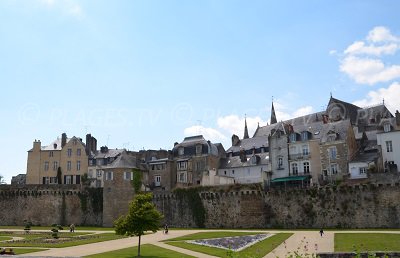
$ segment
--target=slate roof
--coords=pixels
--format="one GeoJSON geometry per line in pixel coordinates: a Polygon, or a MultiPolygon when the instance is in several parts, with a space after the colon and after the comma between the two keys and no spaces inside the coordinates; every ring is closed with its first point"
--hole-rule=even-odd
{"type": "Polygon", "coordinates": [[[129,168],[127,169],[137,168],[137,160],[135,156],[130,155],[125,151],[123,151],[112,163],[106,166],[106,168],[129,168]]]}
{"type": "Polygon", "coordinates": [[[240,156],[235,156],[224,159],[221,163],[220,169],[238,168],[241,167],[252,167],[261,165],[265,165],[269,164],[269,153],[262,153],[254,155],[258,157],[258,161],[257,164],[253,164],[251,160],[252,155],[247,155],[247,161],[245,162],[241,162],[240,156]]]}
{"type": "Polygon", "coordinates": [[[217,145],[212,143],[209,141],[205,140],[205,139],[202,135],[199,135],[195,136],[185,137],[183,141],[175,146],[174,147],[172,151],[175,152],[176,152],[179,147],[190,147],[194,146],[198,144],[207,145],[208,147],[208,154],[218,156],[219,152],[218,147],[217,145]]]}
{"type": "MultiPolygon", "coordinates": [[[[63,149],[61,147],[61,138],[58,138],[49,145],[45,146],[41,146],[41,150],[44,151],[48,151],[59,150],[63,149]],[[56,146],[58,147],[54,148],[54,144],[58,145],[56,146]]],[[[67,138],[66,143],[67,143],[73,138],[67,138]]]]}
{"type": "Polygon", "coordinates": [[[362,152],[356,153],[358,154],[354,157],[355,158],[348,163],[363,162],[372,162],[379,158],[379,153],[376,151],[372,151],[370,152],[362,152]]]}
{"type": "Polygon", "coordinates": [[[247,150],[255,148],[266,147],[268,147],[268,138],[265,136],[258,136],[256,137],[245,139],[240,140],[240,142],[238,146],[233,146],[228,149],[227,152],[238,152],[242,149],[247,150]]]}
{"type": "Polygon", "coordinates": [[[124,149],[108,149],[108,151],[103,153],[100,151],[96,151],[96,152],[92,158],[98,159],[99,158],[113,158],[117,157],[117,156],[125,151],[124,149]]]}

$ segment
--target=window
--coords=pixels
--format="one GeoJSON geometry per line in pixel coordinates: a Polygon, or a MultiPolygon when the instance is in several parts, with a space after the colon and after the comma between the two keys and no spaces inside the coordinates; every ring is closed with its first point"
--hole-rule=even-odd
{"type": "Polygon", "coordinates": [[[67,171],[71,171],[71,161],[67,161],[67,171]]]}
{"type": "Polygon", "coordinates": [[[182,170],[187,169],[187,161],[179,161],[177,165],[178,169],[178,170],[182,170]]]}
{"type": "Polygon", "coordinates": [[[58,163],[59,162],[55,161],[53,163],[53,171],[56,171],[58,168],[58,163]]]}
{"type": "Polygon", "coordinates": [[[156,187],[161,186],[161,175],[155,175],[154,178],[155,185],[156,187]]]}
{"type": "Polygon", "coordinates": [[[127,171],[129,172],[124,172],[124,180],[132,180],[133,178],[133,172],[127,171]]]}
{"type": "Polygon", "coordinates": [[[102,172],[104,171],[100,170],[97,170],[96,173],[97,177],[102,177],[102,172]]]}
{"type": "Polygon", "coordinates": [[[49,170],[49,162],[46,161],[44,164],[44,170],[47,171],[49,170]]]}
{"type": "Polygon", "coordinates": [[[386,141],[386,151],[389,152],[393,152],[392,141],[386,141]]]}
{"type": "Polygon", "coordinates": [[[290,149],[290,154],[293,154],[291,155],[296,154],[296,146],[291,146],[290,149]]]}
{"type": "Polygon", "coordinates": [[[71,157],[72,155],[72,149],[68,148],[70,149],[67,149],[67,153],[68,157],[71,157]]]}
{"type": "Polygon", "coordinates": [[[337,136],[334,132],[333,134],[329,134],[328,137],[327,141],[330,142],[332,142],[336,140],[337,138],[337,136]]]}
{"type": "Polygon", "coordinates": [[[54,155],[53,151],[50,151],[49,153],[49,157],[53,157],[54,155]]]}
{"type": "Polygon", "coordinates": [[[180,156],[184,155],[184,147],[180,147],[178,150],[178,155],[180,156]]]}
{"type": "Polygon", "coordinates": [[[43,177],[43,184],[49,184],[49,177],[43,177]]]}
{"type": "Polygon", "coordinates": [[[304,174],[309,174],[310,172],[310,166],[309,162],[304,162],[303,164],[304,174]]]}
{"type": "Polygon", "coordinates": [[[70,176],[65,176],[65,184],[72,184],[73,183],[72,180],[72,176],[68,175],[70,176]]]}
{"type": "Polygon", "coordinates": [[[390,132],[391,131],[391,127],[390,123],[385,123],[384,126],[384,132],[390,132]]]}
{"type": "Polygon", "coordinates": [[[337,164],[332,164],[331,163],[330,168],[331,175],[336,175],[338,172],[338,168],[337,164]]]}
{"type": "Polygon", "coordinates": [[[336,147],[332,147],[328,149],[329,154],[329,158],[332,160],[336,159],[337,157],[337,151],[336,147]]]}
{"type": "Polygon", "coordinates": [[[308,132],[306,131],[304,132],[302,132],[301,137],[302,137],[302,141],[307,141],[308,139],[308,132]]]}
{"type": "Polygon", "coordinates": [[[202,145],[196,145],[196,155],[201,155],[202,153],[202,145]]]}
{"type": "Polygon", "coordinates": [[[292,133],[291,135],[290,133],[290,141],[292,142],[296,142],[296,133],[292,133]]]}
{"type": "Polygon", "coordinates": [[[50,177],[50,184],[57,184],[57,177],[50,177]]]}
{"type": "Polygon", "coordinates": [[[252,156],[251,160],[251,164],[256,165],[257,163],[257,156],[253,155],[255,156],[252,156]]]}
{"type": "Polygon", "coordinates": [[[302,154],[305,156],[309,155],[309,149],[308,145],[304,145],[303,147],[302,145],[302,154]]]}
{"type": "Polygon", "coordinates": [[[178,182],[185,183],[187,182],[187,177],[185,172],[181,172],[179,173],[178,174],[178,182]]]}
{"type": "Polygon", "coordinates": [[[77,171],[80,171],[81,167],[81,161],[77,161],[77,171]]]}
{"type": "Polygon", "coordinates": [[[292,174],[294,175],[298,175],[298,167],[297,163],[292,163],[292,174]]]}
{"type": "Polygon", "coordinates": [[[232,170],[232,174],[234,174],[235,170],[232,170]]]}
{"type": "Polygon", "coordinates": [[[227,171],[224,171],[224,175],[227,175],[227,171]]]}
{"type": "Polygon", "coordinates": [[[282,157],[278,157],[278,168],[282,168],[283,166],[283,158],[282,157]]]}
{"type": "Polygon", "coordinates": [[[81,156],[81,149],[77,149],[77,156],[81,156]]]}
{"type": "Polygon", "coordinates": [[[361,174],[365,174],[367,170],[367,168],[365,167],[360,167],[359,170],[360,175],[361,174]]]}
{"type": "Polygon", "coordinates": [[[111,171],[107,171],[106,174],[106,180],[113,180],[113,172],[111,171]]]}
{"type": "Polygon", "coordinates": [[[95,163],[96,165],[96,161],[92,159],[90,159],[89,162],[89,166],[94,166],[95,163]]]}

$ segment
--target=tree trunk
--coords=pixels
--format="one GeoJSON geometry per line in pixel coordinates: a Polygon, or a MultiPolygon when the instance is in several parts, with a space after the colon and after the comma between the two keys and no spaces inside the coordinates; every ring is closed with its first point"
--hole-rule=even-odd
{"type": "Polygon", "coordinates": [[[138,250],[138,257],[142,256],[140,254],[141,237],[141,235],[139,235],[139,239],[138,250]]]}

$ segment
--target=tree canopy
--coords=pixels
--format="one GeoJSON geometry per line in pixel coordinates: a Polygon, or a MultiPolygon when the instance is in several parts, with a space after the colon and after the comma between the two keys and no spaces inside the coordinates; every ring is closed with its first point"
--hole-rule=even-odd
{"type": "Polygon", "coordinates": [[[155,232],[159,229],[163,215],[157,210],[155,206],[152,202],[152,193],[140,193],[135,196],[134,200],[130,203],[129,210],[127,215],[121,217],[115,221],[115,226],[116,234],[122,235],[135,236],[139,236],[138,255],[140,257],[140,247],[141,237],[146,231],[150,231],[155,232]]]}

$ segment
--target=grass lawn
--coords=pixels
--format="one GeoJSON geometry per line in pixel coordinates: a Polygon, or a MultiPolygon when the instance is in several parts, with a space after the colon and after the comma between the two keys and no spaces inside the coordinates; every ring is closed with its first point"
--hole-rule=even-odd
{"type": "Polygon", "coordinates": [[[5,236],[0,236],[0,241],[5,241],[13,239],[11,238],[13,237],[5,236]]]}
{"type": "MultiPolygon", "coordinates": [[[[189,258],[194,257],[188,255],[182,254],[171,250],[165,249],[154,245],[148,244],[146,244],[141,246],[141,257],[148,258],[189,258]]],[[[92,258],[130,258],[137,257],[137,247],[133,247],[131,248],[123,249],[95,255],[87,256],[85,257],[92,258]]]]}
{"type": "Polygon", "coordinates": [[[84,233],[59,233],[59,240],[52,239],[51,233],[34,233],[24,234],[21,232],[13,232],[16,233],[9,236],[15,236],[24,237],[24,240],[18,240],[10,242],[7,242],[7,246],[12,247],[31,247],[54,248],[60,248],[87,244],[106,241],[124,238],[123,236],[119,236],[113,233],[92,234],[84,233]]]}
{"type": "MultiPolygon", "coordinates": [[[[90,231],[115,231],[115,229],[113,228],[93,227],[83,226],[75,226],[75,230],[90,231]]],[[[32,226],[31,229],[31,231],[36,230],[50,230],[54,227],[48,226],[32,226]]],[[[24,226],[0,226],[0,229],[14,229],[23,230],[24,228],[24,226]]],[[[69,232],[69,226],[63,226],[63,230],[68,230],[69,232]]]]}
{"type": "Polygon", "coordinates": [[[380,233],[336,233],[334,239],[335,247],[335,251],[339,252],[340,251],[350,252],[351,251],[365,251],[400,251],[400,234],[380,233]]]}
{"type": "MultiPolygon", "coordinates": [[[[169,240],[165,242],[170,245],[187,249],[198,252],[220,257],[228,257],[228,250],[223,249],[192,244],[184,242],[184,240],[193,240],[211,238],[227,237],[232,236],[250,235],[257,234],[256,232],[207,232],[203,233],[200,233],[189,235],[180,238],[172,239],[176,241],[169,240]]],[[[249,247],[239,252],[235,252],[233,253],[239,257],[247,257],[247,256],[260,258],[263,257],[274,249],[278,246],[284,241],[292,235],[291,233],[278,233],[273,236],[268,238],[249,247]]]]}
{"type": "Polygon", "coordinates": [[[20,248],[13,248],[14,253],[17,255],[25,254],[30,253],[44,251],[49,250],[47,249],[36,249],[20,248]]]}

